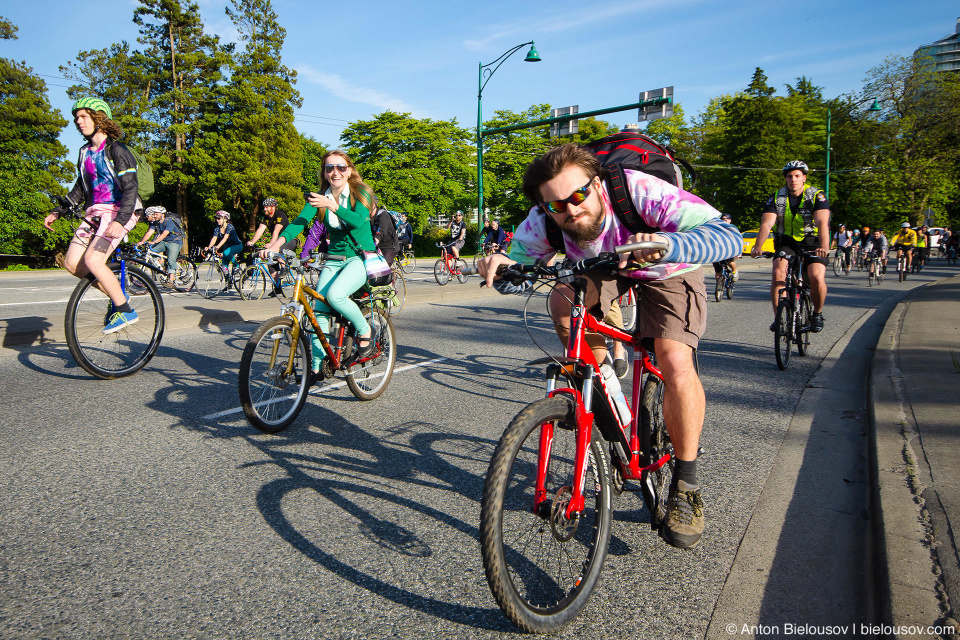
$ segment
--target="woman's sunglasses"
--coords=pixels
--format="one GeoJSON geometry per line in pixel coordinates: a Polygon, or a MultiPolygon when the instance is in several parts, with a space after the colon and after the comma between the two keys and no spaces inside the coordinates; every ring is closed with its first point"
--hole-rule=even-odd
{"type": "Polygon", "coordinates": [[[540,208],[545,212],[550,212],[556,214],[564,212],[567,208],[567,204],[571,204],[577,206],[583,203],[589,195],[589,189],[593,181],[592,177],[587,184],[573,192],[568,198],[539,203],[540,208]]]}
{"type": "Polygon", "coordinates": [[[328,164],[323,167],[327,173],[331,173],[335,170],[342,174],[348,169],[348,165],[344,164],[328,164]]]}

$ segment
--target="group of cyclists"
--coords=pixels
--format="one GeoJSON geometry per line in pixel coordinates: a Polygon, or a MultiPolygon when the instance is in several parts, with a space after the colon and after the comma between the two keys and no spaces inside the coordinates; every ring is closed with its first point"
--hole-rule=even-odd
{"type": "MultiPolygon", "coordinates": [[[[558,253],[548,236],[547,219],[562,232],[563,253],[572,260],[591,258],[632,242],[653,241],[666,248],[638,250],[622,256],[618,273],[587,273],[587,311],[603,319],[619,297],[635,287],[641,299],[635,334],[651,347],[664,378],[663,418],[673,446],[674,467],[662,537],[670,544],[687,549],[699,544],[705,521],[697,461],[706,400],[695,356],[706,325],[706,293],[700,265],[730,261],[736,279],[735,258],[742,253],[742,236],[728,217],[692,193],[642,171],[625,169],[626,191],[648,230],[635,233],[612,209],[609,180],[596,155],[578,144],[564,144],[533,160],[524,174],[522,190],[534,206],[513,235],[508,254],[500,250],[479,261],[478,268],[486,284],[505,294],[523,291],[524,285],[501,278],[498,266],[552,259],[558,253]]],[[[346,259],[325,261],[316,289],[326,300],[315,305],[319,326],[327,332],[332,308],[354,325],[358,349],[355,358],[368,357],[374,350],[370,327],[351,295],[367,282],[366,262],[377,250],[377,204],[373,191],[362,179],[350,156],[339,149],[323,154],[320,190],[304,194],[306,203],[292,222],[272,197],[262,201],[266,218],[246,245],[251,247],[267,233],[270,238],[259,257],[295,248],[296,238],[306,230],[310,248],[321,247],[346,259]]],[[[79,278],[91,272],[112,303],[103,332],[115,332],[137,320],[116,277],[105,265],[107,257],[138,220],[137,169],[134,157],[118,139],[121,135],[106,103],[98,98],[81,98],[73,104],[74,124],[87,141],[80,152],[78,180],[67,198],[76,204],[83,198],[89,217],[99,225],[81,224],[68,249],[64,267],[79,278]]],[[[812,331],[822,331],[827,290],[825,272],[831,241],[829,229],[830,207],[824,192],[807,183],[808,165],[794,160],[782,168],[785,185],[766,201],[752,257],[760,257],[763,244],[772,231],[777,254],[802,255],[813,299],[812,331]]],[[[152,226],[144,240],[165,251],[172,269],[182,240],[161,207],[149,207],[145,213],[152,226]]],[[[233,265],[244,246],[226,211],[215,212],[216,227],[206,250],[222,254],[225,265],[233,265]]],[[[565,345],[570,334],[571,285],[559,283],[550,295],[549,306],[557,335],[565,345]]],[[[857,240],[869,251],[886,252],[886,240],[879,229],[858,239],[842,228],[836,244],[846,251],[857,240]]],[[[789,262],[777,255],[773,261],[770,294],[775,311],[789,262]]],[[[449,224],[453,253],[458,256],[467,236],[464,215],[458,211],[449,224]]],[[[906,223],[892,241],[898,252],[921,245],[917,235],[906,223]]],[[[314,381],[323,380],[325,350],[313,336],[311,370],[314,381]]],[[[603,336],[587,334],[587,342],[599,363],[611,363],[603,336]]],[[[505,232],[494,220],[484,240],[506,250],[505,232]]],[[[403,221],[395,249],[411,241],[409,224],[403,221]]],[[[48,228],[60,213],[53,211],[43,222],[48,228]]]]}

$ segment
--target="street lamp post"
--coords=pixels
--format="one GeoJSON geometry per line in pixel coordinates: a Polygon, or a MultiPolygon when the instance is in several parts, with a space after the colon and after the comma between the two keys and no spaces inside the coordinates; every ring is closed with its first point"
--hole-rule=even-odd
{"type": "MultiPolygon", "coordinates": [[[[829,202],[830,194],[830,158],[831,146],[830,142],[831,134],[831,109],[828,107],[828,112],[826,136],[826,167],[825,190],[825,197],[829,202]]],[[[882,110],[877,99],[874,99],[873,104],[866,110],[869,112],[877,112],[882,110]]],[[[860,105],[865,101],[861,101],[860,105]]]]}
{"type": "Polygon", "coordinates": [[[478,76],[478,110],[476,139],[477,151],[477,186],[478,196],[477,200],[478,222],[482,230],[485,220],[483,198],[483,149],[482,108],[482,92],[489,80],[503,62],[526,45],[531,45],[524,60],[526,62],[539,62],[541,59],[532,40],[511,48],[491,63],[485,64],[479,63],[478,76]]]}

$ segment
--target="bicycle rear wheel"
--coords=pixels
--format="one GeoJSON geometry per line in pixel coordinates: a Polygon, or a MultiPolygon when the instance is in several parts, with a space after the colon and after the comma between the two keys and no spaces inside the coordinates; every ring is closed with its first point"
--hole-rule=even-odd
{"type": "Polygon", "coordinates": [[[394,269],[394,279],[392,285],[395,297],[389,308],[389,315],[393,316],[398,315],[402,312],[405,302],[407,290],[405,280],[400,269],[394,269]]]}
{"type": "Polygon", "coordinates": [[[789,301],[784,297],[778,302],[777,312],[775,322],[775,349],[777,364],[781,370],[787,369],[793,340],[792,335],[793,319],[792,306],[789,301]]]}
{"type": "Polygon", "coordinates": [[[310,347],[303,332],[295,344],[293,340],[293,321],[290,317],[278,316],[263,322],[247,343],[240,361],[239,378],[239,394],[244,413],[254,427],[265,433],[276,433],[288,427],[299,414],[305,404],[309,389],[310,371],[310,347]],[[288,375],[285,368],[293,351],[293,369],[288,375]]]}
{"type": "Polygon", "coordinates": [[[393,327],[388,315],[381,308],[367,307],[364,311],[365,318],[371,328],[371,338],[375,341],[376,351],[374,356],[348,368],[346,378],[348,387],[355,396],[362,400],[371,400],[380,396],[390,382],[396,361],[397,347],[393,327]]]}
{"type": "Polygon", "coordinates": [[[174,278],[174,288],[180,292],[189,292],[195,286],[196,278],[196,265],[189,258],[181,256],[177,260],[177,269],[174,278]]]}
{"type": "Polygon", "coordinates": [[[261,300],[268,292],[273,290],[273,280],[260,265],[255,265],[246,268],[242,274],[239,283],[239,293],[244,300],[261,300]]]}
{"type": "Polygon", "coordinates": [[[617,303],[619,304],[623,321],[623,327],[625,331],[632,332],[636,325],[637,314],[636,311],[636,296],[635,289],[631,288],[624,294],[618,298],[617,303]]]}
{"type": "Polygon", "coordinates": [[[206,261],[197,266],[195,285],[198,293],[204,298],[211,299],[224,290],[224,276],[219,266],[214,261],[206,261]]]}
{"type": "Polygon", "coordinates": [[[810,341],[810,331],[812,312],[812,303],[810,299],[807,295],[802,295],[800,301],[800,307],[799,311],[796,315],[797,318],[795,332],[798,354],[806,357],[810,341]]]}
{"type": "Polygon", "coordinates": [[[665,456],[669,456],[669,460],[657,470],[645,472],[642,478],[644,500],[651,517],[651,528],[658,531],[666,515],[669,488],[672,480],[673,469],[675,465],[673,447],[665,427],[663,416],[663,400],[664,386],[662,381],[649,373],[642,389],[639,422],[641,441],[641,466],[648,466],[660,460],[665,456]]]}
{"type": "Polygon", "coordinates": [[[565,510],[570,499],[576,449],[574,406],[567,398],[556,397],[538,400],[518,413],[502,436],[490,462],[483,490],[480,529],[481,550],[486,576],[493,595],[504,614],[525,632],[544,633],[558,630],[573,620],[585,606],[597,582],[608,547],[611,525],[611,493],[606,456],[595,428],[588,452],[584,491],[585,507],[576,519],[566,519],[565,510]],[[545,486],[547,498],[537,506],[535,495],[540,443],[552,436],[545,486]]]}
{"type": "MultiPolygon", "coordinates": [[[[153,280],[142,271],[127,264],[124,289],[129,297],[129,305],[137,314],[138,321],[112,334],[103,334],[103,327],[115,308],[110,299],[95,286],[96,280],[91,276],[82,279],[73,292],[68,302],[65,317],[65,336],[69,351],[79,366],[88,373],[103,379],[112,379],[131,375],[147,364],[156,352],[162,338],[165,322],[165,314],[160,292],[153,280]],[[134,290],[142,290],[144,295],[131,295],[134,290]]],[[[115,264],[110,267],[115,273],[119,273],[121,265],[115,264]]]]}
{"type": "Polygon", "coordinates": [[[456,278],[460,284],[466,283],[468,276],[464,273],[467,268],[466,262],[461,259],[456,259],[456,278]]]}
{"type": "Polygon", "coordinates": [[[441,286],[446,284],[450,279],[451,274],[446,264],[445,260],[441,258],[436,261],[434,265],[434,274],[436,282],[441,286]]]}

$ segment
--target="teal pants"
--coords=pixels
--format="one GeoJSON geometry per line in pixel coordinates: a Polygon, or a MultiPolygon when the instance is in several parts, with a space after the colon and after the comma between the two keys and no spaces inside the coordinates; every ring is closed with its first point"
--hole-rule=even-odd
{"type": "MultiPolygon", "coordinates": [[[[370,327],[358,305],[350,299],[350,295],[362,287],[367,282],[367,276],[363,261],[359,257],[353,256],[342,262],[330,260],[325,262],[320,274],[316,290],[325,297],[330,306],[317,300],[314,306],[319,326],[325,334],[329,331],[331,307],[347,319],[355,328],[357,337],[370,331],[370,327]]],[[[319,370],[323,359],[326,355],[318,338],[314,335],[312,339],[312,370],[319,370]]]]}

